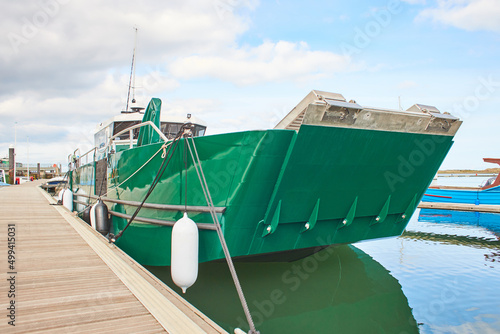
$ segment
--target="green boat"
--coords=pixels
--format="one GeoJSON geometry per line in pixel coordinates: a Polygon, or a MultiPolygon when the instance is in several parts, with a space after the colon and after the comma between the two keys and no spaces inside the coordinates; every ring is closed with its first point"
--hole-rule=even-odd
{"type": "Polygon", "coordinates": [[[339,94],[312,90],[274,129],[205,135],[206,124],[195,118],[169,119],[168,114],[160,115],[161,101],[153,98],[144,113],[139,109],[119,115],[99,125],[95,137],[95,148],[82,155],[76,150],[70,158],[70,188],[74,194],[75,209],[80,212],[100,198],[106,203],[111,219],[111,236],[119,236],[114,242],[142,265],[167,266],[171,264],[172,227],[186,212],[199,228],[199,263],[223,259],[224,254],[213,217],[219,222],[231,256],[238,259],[264,261],[314,253],[327,246],[400,235],[405,227],[453,143],[453,138],[461,123],[459,119],[430,106],[417,104],[405,111],[363,107],[339,94]],[[209,196],[203,191],[202,184],[208,185],[209,196]]]}

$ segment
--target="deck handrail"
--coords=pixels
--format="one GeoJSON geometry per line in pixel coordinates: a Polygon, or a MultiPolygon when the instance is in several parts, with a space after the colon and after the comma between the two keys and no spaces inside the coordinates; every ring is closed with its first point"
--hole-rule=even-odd
{"type": "MultiPolygon", "coordinates": [[[[82,155],[76,155],[76,152],[80,152],[80,150],[79,148],[75,149],[73,153],[68,155],[68,163],[70,166],[73,162],[75,165],[75,167],[79,166],[81,161],[83,157],[87,157],[86,162],[87,164],[88,162],[88,155],[96,150],[95,146],[94,148],[93,148],[86,152],[82,155]]],[[[95,156],[94,154],[93,161],[95,161],[95,156]]]]}
{"type": "MultiPolygon", "coordinates": [[[[117,133],[111,137],[109,139],[107,143],[102,149],[98,149],[100,153],[101,152],[104,152],[108,147],[112,145],[114,139],[122,134],[144,126],[149,125],[156,131],[164,142],[168,142],[169,140],[161,131],[152,121],[147,121],[134,125],[133,125],[117,133]]],[[[129,139],[129,144],[132,144],[134,140],[130,132],[129,139]]]]}
{"type": "MultiPolygon", "coordinates": [[[[96,149],[95,147],[91,149],[82,155],[78,158],[79,161],[84,157],[88,155],[90,153],[95,151],[96,149]]],[[[87,158],[86,163],[88,163],[88,159],[87,158]]]]}
{"type": "MultiPolygon", "coordinates": [[[[111,137],[109,139],[104,147],[100,148],[95,147],[91,149],[85,153],[74,160],[72,159],[75,157],[77,150],[79,153],[80,149],[78,148],[74,150],[73,154],[68,155],[68,163],[70,164],[77,161],[80,163],[82,158],[86,156],[92,152],[99,151],[100,153],[104,152],[114,143],[114,139],[118,137],[124,133],[129,132],[129,137],[128,142],[131,148],[133,147],[134,141],[132,130],[145,126],[149,125],[158,133],[160,137],[164,142],[168,142],[169,140],[161,131],[152,121],[145,121],[147,122],[142,122],[138,124],[133,125],[117,133],[111,137]]],[[[88,158],[85,162],[88,163],[88,158]]],[[[95,160],[95,154],[94,156],[94,162],[95,160]]],[[[123,140],[126,142],[128,140],[123,140]]]]}

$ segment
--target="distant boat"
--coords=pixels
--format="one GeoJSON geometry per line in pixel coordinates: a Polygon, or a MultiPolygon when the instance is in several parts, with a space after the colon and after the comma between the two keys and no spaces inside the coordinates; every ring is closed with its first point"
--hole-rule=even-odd
{"type": "MultiPolygon", "coordinates": [[[[431,185],[425,193],[422,199],[423,202],[437,202],[452,203],[473,204],[477,205],[481,204],[494,205],[500,205],[500,176],[498,176],[488,179],[483,185],[476,187],[437,186],[431,185]]],[[[500,159],[484,158],[483,161],[490,163],[496,163],[500,165],[500,159]]]]}
{"type": "Polygon", "coordinates": [[[43,184],[41,186],[42,188],[51,194],[56,194],[57,190],[63,188],[67,183],[67,178],[60,176],[59,177],[55,177],[48,180],[43,184]]]}

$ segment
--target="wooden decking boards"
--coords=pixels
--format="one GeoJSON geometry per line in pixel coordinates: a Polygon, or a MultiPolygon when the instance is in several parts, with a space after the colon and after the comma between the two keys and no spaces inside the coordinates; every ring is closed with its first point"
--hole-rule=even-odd
{"type": "Polygon", "coordinates": [[[108,244],[105,239],[63,207],[50,204],[51,198],[33,182],[20,185],[0,188],[0,267],[3,275],[0,281],[1,308],[0,333],[7,333],[163,333],[222,333],[226,332],[113,245],[108,244]],[[7,235],[9,225],[15,225],[15,256],[14,269],[9,268],[7,235]],[[15,301],[15,327],[9,324],[11,312],[6,308],[15,301]],[[8,280],[13,277],[15,282],[12,286],[8,280]],[[15,297],[9,294],[13,286],[15,297]]]}
{"type": "Polygon", "coordinates": [[[418,208],[429,209],[453,210],[460,211],[472,211],[479,212],[496,213],[500,213],[500,205],[476,205],[472,204],[456,203],[429,202],[420,202],[418,208]]]}

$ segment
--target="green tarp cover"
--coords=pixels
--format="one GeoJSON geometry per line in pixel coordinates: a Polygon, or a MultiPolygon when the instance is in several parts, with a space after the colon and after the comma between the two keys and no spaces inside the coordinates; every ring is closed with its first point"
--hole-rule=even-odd
{"type": "MultiPolygon", "coordinates": [[[[160,120],[161,104],[161,100],[157,98],[152,98],[145,112],[142,122],[152,121],[159,129],[160,127],[160,120]]],[[[141,146],[159,142],[160,138],[159,134],[150,126],[144,126],[140,128],[137,146],[141,146]]]]}

